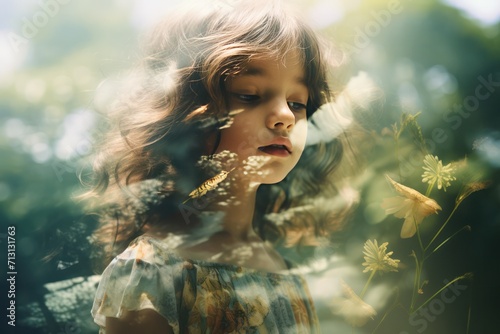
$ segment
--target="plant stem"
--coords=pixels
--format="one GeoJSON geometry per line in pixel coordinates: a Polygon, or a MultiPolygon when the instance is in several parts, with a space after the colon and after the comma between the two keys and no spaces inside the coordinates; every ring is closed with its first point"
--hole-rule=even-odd
{"type": "Polygon", "coordinates": [[[412,300],[410,306],[410,313],[413,313],[413,308],[415,303],[416,295],[417,293],[420,280],[420,264],[416,255],[415,252],[412,252],[412,254],[415,260],[416,264],[416,269],[414,281],[414,285],[412,293],[412,300]]]}
{"type": "Polygon", "coordinates": [[[457,277],[451,281],[449,282],[440,289],[429,298],[421,305],[416,309],[412,312],[412,313],[416,312],[426,305],[444,290],[449,287],[449,286],[462,279],[464,279],[470,276],[470,274],[464,274],[464,275],[457,277]]]}
{"type": "Polygon", "coordinates": [[[435,240],[440,234],[450,220],[453,215],[457,209],[458,208],[458,204],[457,203],[454,207],[453,211],[450,214],[446,220],[438,231],[434,236],[427,246],[424,249],[425,252],[432,244],[435,240]]]}
{"type": "Polygon", "coordinates": [[[401,172],[401,164],[399,158],[399,132],[396,136],[395,134],[395,152],[396,160],[398,165],[398,169],[399,179],[401,180],[402,173],[401,172]]]}
{"type": "Polygon", "coordinates": [[[375,334],[375,333],[389,314],[393,312],[394,310],[398,305],[401,306],[399,302],[398,303],[399,297],[399,288],[397,291],[397,294],[393,304],[386,312],[372,332],[371,334],[375,334]]]}
{"type": "Polygon", "coordinates": [[[471,226],[468,225],[464,226],[449,237],[446,239],[440,244],[429,254],[424,258],[426,259],[440,248],[450,240],[456,235],[462,231],[466,229],[470,229],[470,227],[471,226]]]}
{"type": "Polygon", "coordinates": [[[360,299],[364,299],[363,298],[369,285],[375,274],[377,270],[373,270],[370,275],[360,295],[360,299]]]}
{"type": "Polygon", "coordinates": [[[435,179],[432,183],[429,183],[428,187],[425,194],[426,197],[429,197],[431,193],[435,183],[435,179]]]}
{"type": "Polygon", "coordinates": [[[418,223],[417,225],[415,217],[413,217],[414,223],[416,228],[418,240],[422,251],[423,252],[425,253],[425,249],[423,245],[420,233],[418,223]]]}
{"type": "Polygon", "coordinates": [[[380,321],[375,328],[372,333],[373,334],[377,331],[380,326],[385,319],[394,309],[396,305],[395,305],[390,308],[390,309],[386,311],[384,315],[381,319],[380,321]]]}

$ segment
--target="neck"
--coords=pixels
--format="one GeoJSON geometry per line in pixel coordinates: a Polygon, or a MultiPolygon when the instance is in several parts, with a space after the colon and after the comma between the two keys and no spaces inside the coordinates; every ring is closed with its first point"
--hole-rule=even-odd
{"type": "Polygon", "coordinates": [[[231,187],[229,194],[230,201],[224,201],[224,205],[219,203],[214,205],[214,209],[224,214],[221,234],[235,241],[247,241],[254,240],[258,237],[254,230],[252,225],[255,208],[256,194],[259,184],[246,184],[245,186],[231,187]]]}

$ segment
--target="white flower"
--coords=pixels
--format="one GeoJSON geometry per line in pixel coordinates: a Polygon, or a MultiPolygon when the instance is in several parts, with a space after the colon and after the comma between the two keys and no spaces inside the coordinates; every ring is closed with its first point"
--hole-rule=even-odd
{"type": "Polygon", "coordinates": [[[401,260],[393,259],[390,257],[394,252],[387,252],[388,242],[384,242],[379,247],[377,240],[371,241],[372,240],[367,240],[364,245],[364,257],[365,261],[362,265],[366,267],[363,272],[374,271],[379,271],[388,272],[393,271],[397,272],[398,264],[401,260]]]}
{"type": "Polygon", "coordinates": [[[424,158],[424,162],[425,166],[423,167],[424,171],[422,175],[422,182],[434,185],[437,181],[438,190],[442,188],[446,191],[446,187],[448,187],[452,184],[449,182],[457,179],[452,175],[455,169],[451,163],[443,166],[441,159],[440,161],[437,156],[433,156],[428,154],[424,158]]]}
{"type": "Polygon", "coordinates": [[[402,227],[401,234],[401,238],[411,238],[416,232],[416,228],[422,221],[425,217],[431,214],[436,214],[441,208],[436,201],[424,195],[413,189],[400,184],[396,182],[386,175],[387,178],[394,188],[401,195],[399,196],[384,199],[381,206],[385,210],[386,214],[392,214],[398,218],[404,218],[405,220],[402,227]]]}

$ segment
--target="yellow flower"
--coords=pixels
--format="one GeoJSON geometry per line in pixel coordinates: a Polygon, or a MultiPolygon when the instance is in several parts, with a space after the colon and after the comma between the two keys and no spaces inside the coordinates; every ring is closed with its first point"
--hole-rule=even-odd
{"type": "Polygon", "coordinates": [[[388,242],[384,242],[379,247],[377,240],[372,241],[367,239],[364,246],[364,257],[365,261],[362,265],[366,267],[363,272],[374,271],[379,271],[388,272],[393,271],[397,272],[398,264],[401,260],[393,259],[390,257],[394,252],[387,252],[388,242]]]}
{"type": "Polygon", "coordinates": [[[448,187],[452,184],[449,182],[457,179],[452,175],[455,169],[451,163],[443,167],[442,161],[437,158],[439,157],[428,154],[424,158],[424,162],[425,166],[423,167],[424,171],[422,175],[422,182],[434,185],[437,181],[438,190],[442,188],[446,191],[446,187],[448,187]]]}
{"type": "Polygon", "coordinates": [[[365,325],[369,319],[373,319],[377,312],[375,311],[373,307],[366,303],[340,278],[340,283],[342,288],[343,296],[335,298],[330,304],[332,312],[344,318],[351,326],[358,327],[365,325]]]}
{"type": "Polygon", "coordinates": [[[436,214],[441,208],[436,201],[424,195],[413,189],[400,184],[396,182],[386,175],[386,177],[395,189],[401,195],[399,196],[384,199],[381,206],[385,210],[386,214],[393,214],[396,218],[405,218],[401,232],[401,238],[411,238],[416,232],[416,228],[422,221],[425,217],[431,214],[436,214]]]}

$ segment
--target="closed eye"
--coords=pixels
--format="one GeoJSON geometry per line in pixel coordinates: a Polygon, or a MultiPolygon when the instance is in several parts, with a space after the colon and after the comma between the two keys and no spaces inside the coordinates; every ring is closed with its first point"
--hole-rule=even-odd
{"type": "Polygon", "coordinates": [[[259,96],[258,95],[240,94],[233,94],[236,98],[242,102],[247,103],[249,103],[257,101],[259,98],[259,96]]]}

